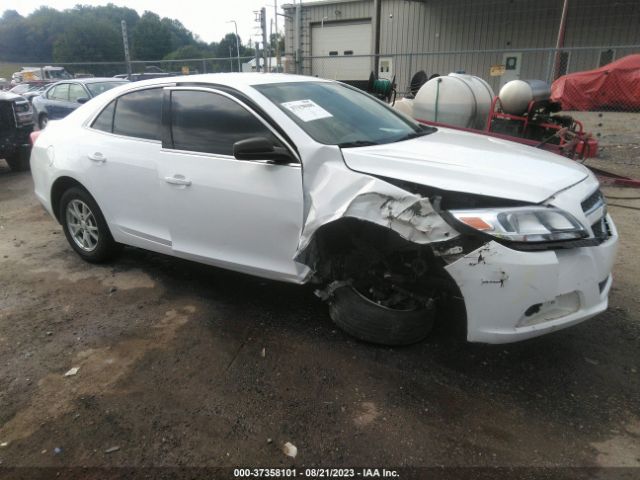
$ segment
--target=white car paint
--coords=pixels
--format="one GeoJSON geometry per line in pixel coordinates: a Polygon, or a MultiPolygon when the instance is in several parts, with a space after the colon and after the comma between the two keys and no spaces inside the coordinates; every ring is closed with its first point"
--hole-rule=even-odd
{"type": "MultiPolygon", "coordinates": [[[[37,197],[52,215],[51,189],[56,179],[67,175],[84,185],[100,205],[115,241],[268,278],[297,283],[309,282],[313,271],[300,259],[317,229],[344,216],[354,217],[392,229],[411,242],[433,245],[461,235],[438,215],[428,200],[380,179],[386,177],[443,189],[556,206],[573,214],[588,229],[605,210],[584,214],[580,203],[599,187],[594,177],[586,168],[547,152],[488,137],[445,129],[427,136],[391,144],[346,149],[318,143],[251,85],[283,82],[324,82],[315,78],[247,73],[189,76],[188,82],[231,87],[247,96],[287,133],[302,164],[276,165],[258,161],[239,161],[230,156],[162,149],[160,142],[136,139],[94,130],[88,126],[104,106],[126,91],[151,86],[174,86],[185,78],[154,79],[116,88],[86,103],[60,122],[51,122],[36,141],[30,161],[37,197]]],[[[515,250],[493,241],[454,260],[446,267],[463,294],[467,312],[469,341],[499,343],[526,339],[585,320],[606,308],[618,235],[609,216],[611,236],[599,246],[529,252],[515,250]],[[524,316],[525,310],[541,303],[539,314],[524,316]]]]}
{"type": "Polygon", "coordinates": [[[583,166],[558,155],[505,140],[451,129],[439,128],[437,133],[408,141],[344,150],[345,163],[354,170],[391,178],[396,178],[443,189],[525,201],[535,203],[541,202],[566,186],[575,184],[587,178],[588,172],[583,166]],[[544,181],[531,181],[544,176],[544,181]]]}

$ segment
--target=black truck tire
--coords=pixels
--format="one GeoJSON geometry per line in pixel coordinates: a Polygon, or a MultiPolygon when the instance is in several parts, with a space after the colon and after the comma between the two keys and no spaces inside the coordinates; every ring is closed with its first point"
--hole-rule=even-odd
{"type": "Polygon", "coordinates": [[[350,286],[344,286],[335,290],[329,306],[331,319],[343,330],[353,336],[363,341],[378,344],[393,346],[409,345],[423,340],[432,330],[434,322],[434,306],[420,308],[412,310],[395,310],[379,305],[362,295],[350,286]]]}
{"type": "Polygon", "coordinates": [[[6,157],[6,161],[12,172],[17,172],[26,171],[30,169],[29,157],[29,153],[22,151],[18,151],[6,157]]]}

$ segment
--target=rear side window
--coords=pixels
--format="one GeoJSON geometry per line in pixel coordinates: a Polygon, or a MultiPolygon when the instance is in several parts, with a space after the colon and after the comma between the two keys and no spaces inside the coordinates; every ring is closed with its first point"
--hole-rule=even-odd
{"type": "Polygon", "coordinates": [[[94,121],[91,128],[111,133],[113,129],[113,120],[115,109],[116,100],[114,100],[102,111],[94,121]]]}
{"type": "Polygon", "coordinates": [[[113,119],[113,133],[128,136],[153,140],[160,140],[161,136],[162,88],[151,89],[138,91],[123,95],[117,99],[115,107],[115,113],[113,119]]]}
{"type": "Polygon", "coordinates": [[[171,133],[174,149],[226,155],[233,155],[233,144],[238,141],[253,137],[265,137],[271,140],[276,146],[281,144],[267,127],[252,114],[235,102],[219,94],[197,91],[172,91],[171,96],[171,133]]]}

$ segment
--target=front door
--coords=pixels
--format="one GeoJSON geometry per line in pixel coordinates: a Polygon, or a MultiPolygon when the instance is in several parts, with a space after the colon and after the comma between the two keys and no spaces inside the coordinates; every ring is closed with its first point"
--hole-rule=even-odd
{"type": "Polygon", "coordinates": [[[170,226],[170,233],[173,252],[180,256],[270,278],[296,281],[304,268],[293,261],[302,227],[303,205],[301,166],[296,160],[289,164],[275,164],[259,160],[243,161],[233,158],[233,143],[252,137],[265,137],[277,144],[283,144],[281,139],[253,112],[228,94],[210,89],[182,88],[167,88],[165,94],[163,150],[159,158],[158,171],[163,190],[164,207],[170,226]]]}

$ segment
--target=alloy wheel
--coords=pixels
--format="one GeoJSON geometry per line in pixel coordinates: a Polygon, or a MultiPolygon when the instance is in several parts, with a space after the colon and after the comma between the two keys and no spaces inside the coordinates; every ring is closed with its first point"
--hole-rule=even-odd
{"type": "Polygon", "coordinates": [[[73,240],[80,249],[87,252],[91,252],[97,247],[99,238],[99,231],[95,217],[88,205],[81,200],[77,199],[73,199],[67,204],[66,211],[66,220],[69,231],[73,240]]]}

